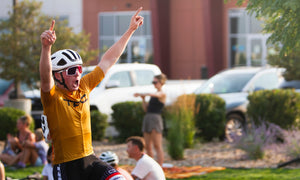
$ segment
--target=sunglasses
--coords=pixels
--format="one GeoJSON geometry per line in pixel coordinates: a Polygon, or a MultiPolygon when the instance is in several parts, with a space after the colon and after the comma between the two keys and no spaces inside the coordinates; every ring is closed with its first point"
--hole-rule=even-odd
{"type": "Polygon", "coordinates": [[[78,65],[79,66],[73,66],[68,68],[64,70],[61,71],[66,71],[66,75],[69,76],[74,76],[76,73],[78,68],[78,72],[81,73],[82,73],[82,66],[78,65]]]}
{"type": "Polygon", "coordinates": [[[157,81],[152,81],[152,84],[157,84],[159,82],[157,81]]]}

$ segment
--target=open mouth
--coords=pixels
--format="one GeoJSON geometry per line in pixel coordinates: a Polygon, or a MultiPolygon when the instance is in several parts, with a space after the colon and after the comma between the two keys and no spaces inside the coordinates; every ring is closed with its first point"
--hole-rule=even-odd
{"type": "Polygon", "coordinates": [[[77,80],[74,82],[74,86],[77,87],[79,84],[79,80],[77,80]]]}

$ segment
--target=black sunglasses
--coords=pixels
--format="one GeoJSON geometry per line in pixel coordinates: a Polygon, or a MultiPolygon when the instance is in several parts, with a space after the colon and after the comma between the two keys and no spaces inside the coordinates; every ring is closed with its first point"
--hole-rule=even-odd
{"type": "Polygon", "coordinates": [[[152,81],[152,84],[157,84],[159,82],[157,81],[152,81]]]}

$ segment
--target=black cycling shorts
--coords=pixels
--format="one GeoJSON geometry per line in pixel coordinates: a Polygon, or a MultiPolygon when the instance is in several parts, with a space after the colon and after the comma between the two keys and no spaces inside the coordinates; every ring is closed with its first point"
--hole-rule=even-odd
{"type": "Polygon", "coordinates": [[[109,180],[125,180],[125,178],[115,169],[104,162],[103,162],[94,155],[91,155],[86,157],[68,162],[60,164],[54,165],[53,170],[53,176],[55,180],[109,180]]]}

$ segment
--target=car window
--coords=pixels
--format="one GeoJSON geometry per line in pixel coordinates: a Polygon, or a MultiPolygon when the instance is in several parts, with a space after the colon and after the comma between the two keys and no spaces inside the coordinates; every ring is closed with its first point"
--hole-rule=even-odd
{"type": "Polygon", "coordinates": [[[274,72],[268,72],[263,74],[262,73],[259,77],[258,76],[255,80],[253,84],[254,84],[254,90],[265,89],[273,89],[278,88],[279,84],[279,79],[276,73],[274,72]]]}
{"type": "Polygon", "coordinates": [[[125,71],[121,72],[117,72],[111,75],[111,77],[109,79],[108,83],[110,83],[117,84],[119,88],[120,87],[128,87],[132,86],[132,82],[130,76],[130,72],[128,71],[125,71]]]}
{"type": "Polygon", "coordinates": [[[248,73],[221,73],[216,75],[203,84],[200,88],[195,91],[196,94],[205,93],[213,93],[217,94],[226,93],[230,93],[241,92],[245,86],[254,75],[254,73],[250,72],[248,73]]]}
{"type": "Polygon", "coordinates": [[[9,87],[12,83],[12,80],[8,81],[3,79],[0,79],[0,95],[2,95],[9,87]]]}
{"type": "Polygon", "coordinates": [[[149,70],[137,70],[135,71],[136,77],[136,81],[137,85],[151,85],[151,84],[153,80],[154,75],[153,71],[149,70]]]}
{"type": "Polygon", "coordinates": [[[288,81],[284,80],[280,85],[280,88],[285,89],[300,89],[300,81],[298,80],[294,80],[288,81]]]}

